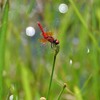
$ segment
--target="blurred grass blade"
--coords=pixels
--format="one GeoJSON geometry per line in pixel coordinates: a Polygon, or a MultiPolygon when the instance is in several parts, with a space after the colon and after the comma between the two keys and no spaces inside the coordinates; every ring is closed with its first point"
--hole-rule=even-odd
{"type": "Polygon", "coordinates": [[[31,13],[34,5],[34,1],[35,0],[31,1],[29,8],[27,11],[27,14],[31,13]]]}
{"type": "Polygon", "coordinates": [[[21,66],[21,74],[22,80],[23,88],[25,92],[25,97],[26,99],[24,100],[32,100],[31,88],[30,85],[29,78],[28,74],[29,74],[27,69],[26,66],[25,67],[23,63],[21,66]]]}
{"type": "Polygon", "coordinates": [[[76,100],[83,100],[82,97],[81,93],[78,87],[76,86],[75,85],[74,90],[76,98],[76,100]]]}
{"type": "Polygon", "coordinates": [[[84,27],[86,31],[85,34],[86,32],[88,36],[89,34],[89,36],[93,42],[95,46],[98,50],[100,53],[100,49],[98,45],[97,41],[89,29],[87,25],[87,24],[83,18],[81,14],[77,8],[77,7],[74,2],[74,0],[69,0],[69,1],[71,4],[74,10],[80,21],[84,27]]]}
{"type": "Polygon", "coordinates": [[[5,43],[6,37],[7,25],[8,21],[8,17],[9,5],[9,0],[7,0],[5,5],[3,14],[2,19],[2,23],[0,31],[0,100],[2,100],[3,88],[3,82],[2,84],[3,80],[2,73],[3,72],[4,62],[5,51],[5,47],[6,41],[5,43]]]}
{"type": "Polygon", "coordinates": [[[72,6],[74,9],[76,14],[85,28],[88,29],[88,27],[82,16],[78,10],[73,0],[69,0],[69,1],[72,5],[72,6]]]}

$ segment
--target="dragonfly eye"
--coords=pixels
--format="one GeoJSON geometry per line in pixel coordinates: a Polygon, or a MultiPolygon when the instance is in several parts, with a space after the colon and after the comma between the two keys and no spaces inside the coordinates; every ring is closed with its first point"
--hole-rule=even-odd
{"type": "Polygon", "coordinates": [[[54,42],[57,44],[59,44],[59,41],[57,40],[54,42]]]}

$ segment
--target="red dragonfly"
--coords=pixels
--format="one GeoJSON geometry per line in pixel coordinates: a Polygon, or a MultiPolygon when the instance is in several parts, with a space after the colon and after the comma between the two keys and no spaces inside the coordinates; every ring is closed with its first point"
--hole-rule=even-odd
{"type": "Polygon", "coordinates": [[[51,48],[52,47],[55,45],[59,44],[59,41],[58,40],[53,38],[52,35],[52,33],[50,32],[45,32],[43,29],[42,24],[41,26],[40,22],[37,22],[38,25],[42,33],[43,38],[42,41],[43,42],[47,42],[48,40],[51,44],[51,48]]]}

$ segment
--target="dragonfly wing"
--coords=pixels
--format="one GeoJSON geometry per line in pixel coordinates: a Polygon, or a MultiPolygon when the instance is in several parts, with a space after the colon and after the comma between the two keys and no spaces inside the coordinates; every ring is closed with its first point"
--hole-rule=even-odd
{"type": "Polygon", "coordinates": [[[48,41],[47,40],[43,38],[42,38],[38,40],[40,41],[40,42],[44,44],[48,41]]]}
{"type": "Polygon", "coordinates": [[[49,36],[52,36],[54,34],[51,32],[47,32],[45,33],[49,36]]]}

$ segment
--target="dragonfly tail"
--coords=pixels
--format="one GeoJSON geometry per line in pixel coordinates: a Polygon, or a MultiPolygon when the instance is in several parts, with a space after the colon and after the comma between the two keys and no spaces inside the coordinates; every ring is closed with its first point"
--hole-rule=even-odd
{"type": "Polygon", "coordinates": [[[43,34],[45,33],[41,24],[39,23],[41,22],[37,22],[38,25],[43,34]]]}

